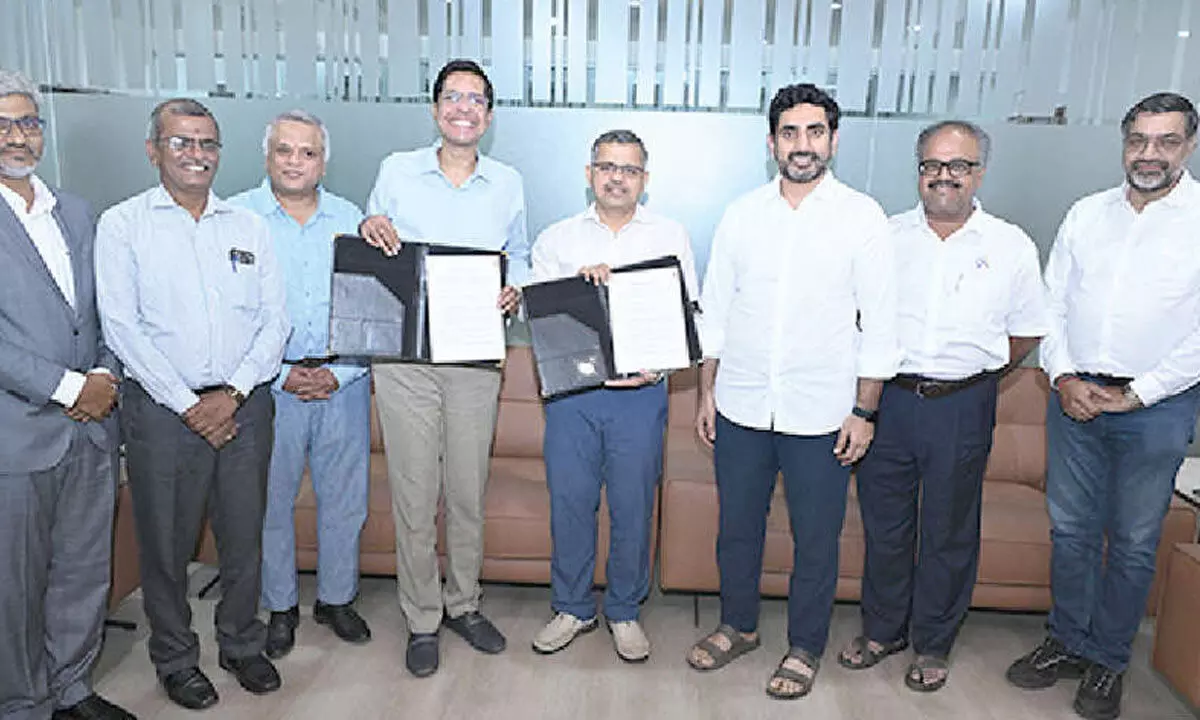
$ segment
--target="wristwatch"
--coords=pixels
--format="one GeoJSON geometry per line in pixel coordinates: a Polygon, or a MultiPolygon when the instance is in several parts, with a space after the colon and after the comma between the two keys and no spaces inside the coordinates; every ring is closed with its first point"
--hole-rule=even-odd
{"type": "Polygon", "coordinates": [[[231,385],[226,385],[224,389],[227,394],[233,399],[239,408],[245,401],[245,394],[231,385]]]}
{"type": "Polygon", "coordinates": [[[852,408],[852,415],[860,418],[870,423],[875,423],[878,416],[878,410],[868,410],[857,405],[852,408]]]}

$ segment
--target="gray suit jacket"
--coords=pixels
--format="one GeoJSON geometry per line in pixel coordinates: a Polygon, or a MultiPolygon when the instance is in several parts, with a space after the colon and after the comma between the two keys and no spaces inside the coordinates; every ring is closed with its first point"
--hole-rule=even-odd
{"type": "Polygon", "coordinates": [[[0,474],[37,472],[55,466],[65,455],[75,434],[81,432],[100,449],[114,450],[118,440],[115,412],[102,423],[79,423],[66,416],[62,407],[50,399],[66,369],[85,372],[95,367],[106,367],[118,374],[118,360],[103,344],[96,308],[93,259],[94,221],[90,206],[82,199],[52,188],[58,202],[53,212],[69,249],[75,285],[76,306],[73,310],[59,289],[28,234],[7,203],[0,200],[0,429],[0,474]]]}

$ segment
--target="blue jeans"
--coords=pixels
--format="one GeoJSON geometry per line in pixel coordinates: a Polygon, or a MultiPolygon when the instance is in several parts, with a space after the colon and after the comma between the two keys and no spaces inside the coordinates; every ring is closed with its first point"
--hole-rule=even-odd
{"type": "Polygon", "coordinates": [[[1052,550],[1051,572],[1053,605],[1048,622],[1050,633],[1072,652],[1115,671],[1123,671],[1129,663],[1132,642],[1144,612],[1153,578],[1162,523],[1173,495],[1174,481],[1194,432],[1200,395],[1200,384],[1148,407],[1123,414],[1104,414],[1088,422],[1077,422],[1064,413],[1057,393],[1052,393],[1047,415],[1047,500],[1051,522],[1052,550]],[[1107,558],[1102,557],[1107,539],[1107,558]]]}
{"type": "Polygon", "coordinates": [[[714,459],[719,505],[717,559],[720,573],[721,621],[746,634],[757,629],[761,600],[760,589],[767,515],[778,476],[782,470],[793,544],[793,562],[788,601],[788,636],[790,648],[804,650],[819,658],[823,654],[827,641],[838,573],[839,537],[844,519],[850,468],[841,466],[833,453],[837,433],[814,436],[799,436],[739,426],[718,413],[714,459]]]}
{"type": "Polygon", "coordinates": [[[354,600],[358,586],[359,537],[367,515],[370,431],[370,376],[365,374],[336,391],[329,399],[303,402],[290,393],[272,390],[275,400],[275,429],[262,538],[262,608],[278,613],[297,605],[294,513],[296,498],[307,461],[317,502],[318,550],[318,601],[338,605],[354,600]]]}
{"type": "Polygon", "coordinates": [[[613,622],[635,620],[649,587],[651,521],[657,485],[662,474],[663,440],[667,415],[666,382],[635,389],[600,389],[551,401],[545,405],[544,453],[551,504],[552,559],[551,564],[552,609],[589,621],[597,612],[592,592],[601,486],[605,486],[611,527],[604,615],[613,622]]]}

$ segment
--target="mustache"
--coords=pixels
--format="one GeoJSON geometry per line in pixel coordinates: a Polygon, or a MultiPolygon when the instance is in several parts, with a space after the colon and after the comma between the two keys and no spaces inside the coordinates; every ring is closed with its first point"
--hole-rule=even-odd
{"type": "Polygon", "coordinates": [[[1168,163],[1161,161],[1138,161],[1133,163],[1132,168],[1135,172],[1149,170],[1157,170],[1161,172],[1166,172],[1169,166],[1168,163]]]}
{"type": "Polygon", "coordinates": [[[0,146],[0,151],[17,150],[28,152],[32,152],[32,150],[27,143],[21,142],[7,142],[0,146]]]}
{"type": "Polygon", "coordinates": [[[962,183],[954,180],[937,180],[928,184],[928,189],[935,190],[944,187],[955,189],[962,189],[962,183]]]}
{"type": "Polygon", "coordinates": [[[822,158],[817,153],[810,151],[795,151],[786,156],[789,163],[797,160],[806,158],[814,162],[821,162],[822,158]]]}

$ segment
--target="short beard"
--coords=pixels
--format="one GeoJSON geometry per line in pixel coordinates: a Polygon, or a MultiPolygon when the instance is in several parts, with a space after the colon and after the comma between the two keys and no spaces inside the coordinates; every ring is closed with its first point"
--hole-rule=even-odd
{"type": "Polygon", "coordinates": [[[10,179],[18,180],[27,178],[33,174],[37,165],[28,165],[14,166],[0,161],[0,176],[10,179]]]}
{"type": "Polygon", "coordinates": [[[1126,180],[1129,185],[1140,193],[1153,193],[1168,189],[1174,185],[1178,180],[1181,173],[1173,176],[1167,171],[1162,172],[1162,180],[1151,185],[1147,185],[1141,182],[1136,179],[1136,173],[1132,171],[1126,171],[1126,180]]]}
{"type": "Polygon", "coordinates": [[[795,152],[782,159],[777,157],[777,161],[780,172],[787,180],[794,183],[805,184],[813,182],[820,178],[827,170],[827,160],[812,152],[795,152]],[[790,167],[792,161],[797,158],[806,156],[812,158],[814,162],[809,170],[801,172],[793,172],[790,167]]]}

